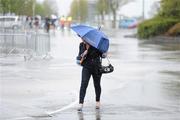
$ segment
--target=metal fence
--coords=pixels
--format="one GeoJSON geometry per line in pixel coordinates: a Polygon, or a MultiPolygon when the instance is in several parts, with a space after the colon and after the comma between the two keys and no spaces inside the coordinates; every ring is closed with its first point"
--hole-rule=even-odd
{"type": "Polygon", "coordinates": [[[47,33],[42,32],[28,31],[17,30],[8,28],[2,28],[4,29],[0,29],[0,51],[1,55],[4,55],[19,54],[23,53],[25,57],[31,55],[35,56],[39,56],[48,55],[50,51],[50,35],[47,33]]]}

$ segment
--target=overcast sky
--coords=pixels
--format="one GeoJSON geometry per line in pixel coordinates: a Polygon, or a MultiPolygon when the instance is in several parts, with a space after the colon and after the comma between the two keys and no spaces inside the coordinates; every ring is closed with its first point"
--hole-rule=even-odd
{"type": "MultiPolygon", "coordinates": [[[[128,16],[138,16],[142,15],[142,12],[143,0],[134,0],[134,1],[129,3],[121,8],[119,13],[122,14],[124,14],[128,16]]],[[[159,0],[144,0],[145,6],[145,17],[147,18],[149,17],[148,13],[150,12],[152,8],[151,8],[154,2],[157,1],[161,1],[159,0]]]]}
{"type": "Polygon", "coordinates": [[[74,0],[56,0],[59,11],[59,15],[62,16],[63,15],[67,15],[69,13],[70,9],[71,2],[74,0]]]}
{"type": "MultiPolygon", "coordinates": [[[[143,0],[133,0],[131,0],[135,2],[132,2],[126,5],[121,8],[119,13],[122,14],[124,14],[128,16],[138,16],[142,15],[142,2],[143,0]]],[[[70,9],[71,2],[74,0],[55,0],[57,1],[57,5],[59,10],[59,15],[67,15],[69,13],[70,9]]],[[[145,16],[148,17],[148,12],[149,12],[154,1],[160,1],[158,0],[145,0],[143,1],[145,1],[145,16]]],[[[42,0],[37,0],[40,1],[44,1],[42,0]]]]}

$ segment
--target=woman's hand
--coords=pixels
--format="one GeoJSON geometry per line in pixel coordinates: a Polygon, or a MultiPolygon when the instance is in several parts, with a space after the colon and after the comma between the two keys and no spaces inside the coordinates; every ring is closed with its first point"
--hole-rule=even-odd
{"type": "Polygon", "coordinates": [[[85,50],[81,55],[82,59],[81,57],[80,64],[82,64],[82,63],[86,58],[86,56],[88,52],[88,50],[85,50]]]}
{"type": "Polygon", "coordinates": [[[86,56],[88,52],[88,50],[90,47],[90,45],[86,43],[85,42],[86,48],[86,49],[81,55],[82,58],[86,56]]]}
{"type": "Polygon", "coordinates": [[[86,49],[88,50],[90,47],[90,45],[86,43],[86,49]]]}
{"type": "Polygon", "coordinates": [[[85,42],[86,47],[85,45],[86,49],[81,55],[80,65],[81,64],[83,64],[81,63],[85,60],[88,53],[88,49],[90,48],[90,45],[86,43],[85,42]]]}
{"type": "Polygon", "coordinates": [[[81,55],[82,58],[86,56],[88,51],[89,50],[85,50],[81,55]]]}

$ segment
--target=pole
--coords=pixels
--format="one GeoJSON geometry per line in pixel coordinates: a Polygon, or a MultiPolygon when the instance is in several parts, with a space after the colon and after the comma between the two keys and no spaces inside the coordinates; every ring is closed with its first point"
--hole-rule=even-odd
{"type": "Polygon", "coordinates": [[[145,17],[145,0],[142,0],[142,18],[144,21],[145,17]]]}
{"type": "Polygon", "coordinates": [[[76,12],[77,18],[77,22],[81,23],[80,22],[80,11],[79,13],[80,9],[79,6],[80,8],[79,0],[76,0],[76,4],[77,14],[76,12]]]}
{"type": "Polygon", "coordinates": [[[81,18],[80,15],[81,17],[80,10],[80,0],[76,1],[78,2],[78,22],[81,23],[81,18]]]}
{"type": "Polygon", "coordinates": [[[34,0],[33,2],[32,8],[33,14],[33,18],[35,15],[35,4],[36,4],[34,0]]]}

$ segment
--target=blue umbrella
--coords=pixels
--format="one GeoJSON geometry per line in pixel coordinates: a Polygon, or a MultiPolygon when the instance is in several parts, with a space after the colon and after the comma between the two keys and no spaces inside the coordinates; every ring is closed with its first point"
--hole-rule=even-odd
{"type": "Polygon", "coordinates": [[[107,36],[102,32],[98,29],[88,26],[84,25],[74,25],[76,26],[72,26],[71,29],[77,33],[80,37],[92,46],[96,48],[103,53],[108,51],[109,45],[109,40],[107,36]]]}

